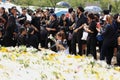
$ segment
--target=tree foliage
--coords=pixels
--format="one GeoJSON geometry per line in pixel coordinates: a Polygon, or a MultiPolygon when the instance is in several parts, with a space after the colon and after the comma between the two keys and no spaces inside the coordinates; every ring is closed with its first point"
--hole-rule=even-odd
{"type": "MultiPolygon", "coordinates": [[[[71,6],[72,7],[76,8],[76,7],[80,5],[85,6],[86,6],[86,3],[92,3],[93,5],[97,3],[95,2],[99,3],[101,8],[104,9],[108,9],[108,5],[112,5],[112,10],[114,13],[119,12],[120,12],[120,7],[119,3],[120,5],[120,0],[62,0],[68,2],[71,6]]],[[[49,7],[50,6],[55,8],[56,7],[56,3],[60,1],[63,1],[61,0],[11,0],[12,2],[19,5],[30,6],[30,5],[42,7],[49,7]]],[[[58,5],[57,7],[59,7],[58,5]]]]}

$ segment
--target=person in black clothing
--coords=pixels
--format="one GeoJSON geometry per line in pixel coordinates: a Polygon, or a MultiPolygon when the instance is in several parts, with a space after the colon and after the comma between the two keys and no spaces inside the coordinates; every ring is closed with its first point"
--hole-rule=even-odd
{"type": "Polygon", "coordinates": [[[31,24],[36,28],[35,32],[39,32],[40,28],[40,16],[41,18],[40,11],[38,9],[35,14],[36,15],[32,17],[32,19],[31,24]]]}
{"type": "Polygon", "coordinates": [[[69,18],[69,27],[66,38],[67,40],[68,45],[69,49],[69,53],[71,53],[71,43],[73,31],[72,25],[76,24],[75,23],[76,16],[75,11],[72,11],[71,14],[70,13],[68,20],[69,18]]]}
{"type": "Polygon", "coordinates": [[[27,11],[26,8],[24,8],[22,9],[22,13],[18,18],[18,20],[19,24],[23,25],[27,19],[26,15],[27,11]]]}
{"type": "Polygon", "coordinates": [[[69,19],[64,15],[66,14],[62,14],[59,20],[59,28],[62,29],[63,29],[67,32],[69,28],[69,19]]]}
{"type": "Polygon", "coordinates": [[[8,46],[6,47],[11,46],[15,46],[16,45],[16,41],[14,41],[15,35],[16,37],[16,32],[15,31],[17,27],[16,26],[16,19],[17,11],[16,7],[12,7],[11,9],[11,13],[9,17],[6,29],[4,37],[4,46],[8,46]]]}
{"type": "Polygon", "coordinates": [[[48,15],[49,17],[48,12],[47,10],[44,14],[44,12],[41,13],[40,22],[40,43],[42,48],[45,48],[45,44],[47,35],[46,24],[46,23],[49,19],[48,15]]]}
{"type": "Polygon", "coordinates": [[[3,29],[5,30],[7,25],[8,19],[8,17],[5,11],[5,8],[1,7],[0,10],[2,16],[4,20],[4,28],[3,29]]]}
{"type": "Polygon", "coordinates": [[[44,13],[46,17],[46,20],[49,20],[50,16],[50,10],[48,9],[46,9],[44,13]]]}
{"type": "Polygon", "coordinates": [[[17,40],[17,44],[18,46],[22,45],[26,46],[27,41],[27,37],[26,39],[27,32],[26,28],[22,27],[21,27],[19,31],[19,32],[17,40]]]}
{"type": "Polygon", "coordinates": [[[113,25],[112,24],[112,19],[110,15],[107,15],[105,19],[107,19],[105,21],[106,25],[105,23],[105,28],[103,32],[101,32],[103,36],[103,44],[101,50],[100,56],[100,60],[105,60],[106,57],[106,60],[107,64],[111,64],[111,62],[113,55],[114,51],[115,41],[116,37],[115,39],[116,35],[115,37],[115,30],[113,25]]]}
{"type": "Polygon", "coordinates": [[[39,42],[38,41],[38,37],[34,34],[35,30],[33,28],[29,28],[28,32],[27,41],[27,47],[30,47],[31,46],[37,49],[38,49],[39,42]]]}
{"type": "Polygon", "coordinates": [[[93,13],[89,13],[91,14],[88,14],[88,21],[89,27],[85,26],[84,25],[84,29],[87,33],[88,31],[87,44],[87,55],[90,54],[92,54],[95,60],[96,58],[97,60],[96,49],[96,41],[97,43],[96,37],[98,32],[96,28],[97,22],[96,24],[95,18],[93,13]]]}
{"type": "Polygon", "coordinates": [[[113,17],[115,17],[115,21],[118,29],[117,30],[117,36],[118,34],[117,43],[118,41],[117,48],[117,54],[115,55],[117,58],[117,63],[114,65],[119,66],[120,66],[120,15],[118,14],[117,14],[113,17]]]}
{"type": "Polygon", "coordinates": [[[0,45],[1,45],[5,44],[3,42],[3,38],[5,29],[5,25],[6,21],[4,17],[3,16],[3,11],[1,7],[0,10],[0,45]]]}
{"type": "Polygon", "coordinates": [[[81,40],[83,33],[83,29],[82,25],[85,23],[87,23],[87,19],[84,14],[83,15],[84,10],[80,5],[77,9],[77,19],[75,29],[74,27],[73,37],[71,41],[71,52],[72,54],[76,54],[76,44],[78,41],[78,46],[79,50],[78,54],[81,55],[82,55],[82,40],[81,40]]]}
{"type": "Polygon", "coordinates": [[[120,37],[118,37],[118,42],[117,53],[116,57],[117,59],[117,63],[114,65],[119,66],[120,66],[120,37]]]}
{"type": "MultiPolygon", "coordinates": [[[[46,43],[46,48],[48,48],[48,44],[50,41],[51,45],[51,46],[55,44],[56,43],[49,38],[47,37],[51,35],[52,35],[54,38],[57,32],[58,26],[58,22],[56,14],[53,13],[52,15],[51,13],[50,20],[47,24],[46,28],[47,32],[46,43]]],[[[57,49],[54,48],[51,50],[55,51],[57,49]]]]}
{"type": "Polygon", "coordinates": [[[40,38],[41,40],[40,35],[40,23],[41,13],[40,15],[41,11],[42,10],[38,9],[35,14],[35,16],[33,16],[31,22],[31,26],[34,27],[35,31],[34,33],[38,38],[39,43],[40,42],[40,38]]]}

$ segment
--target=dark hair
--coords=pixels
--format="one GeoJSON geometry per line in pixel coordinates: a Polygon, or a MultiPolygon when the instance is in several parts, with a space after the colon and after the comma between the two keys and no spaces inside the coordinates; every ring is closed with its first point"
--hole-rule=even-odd
{"type": "Polygon", "coordinates": [[[94,14],[95,19],[98,23],[99,22],[99,18],[100,18],[99,14],[94,14]]]}
{"type": "Polygon", "coordinates": [[[69,14],[70,13],[74,10],[73,9],[72,7],[68,9],[69,14]]]}
{"type": "Polygon", "coordinates": [[[46,10],[49,11],[51,10],[47,8],[46,10]]]}
{"type": "Polygon", "coordinates": [[[88,11],[84,13],[86,17],[88,15],[88,11]]]}
{"type": "Polygon", "coordinates": [[[60,31],[55,35],[63,38],[62,39],[63,41],[66,37],[65,38],[65,33],[62,31],[60,31]]]}
{"type": "Polygon", "coordinates": [[[50,15],[52,16],[56,19],[57,19],[57,15],[54,13],[50,15]]]}
{"type": "Polygon", "coordinates": [[[119,14],[118,12],[117,14],[115,14],[113,18],[116,20],[118,18],[119,14]]]}
{"type": "Polygon", "coordinates": [[[4,12],[5,14],[5,8],[3,7],[1,7],[4,12]]]}
{"type": "Polygon", "coordinates": [[[21,27],[19,31],[20,33],[20,34],[27,29],[23,28],[25,27],[21,27]]]}
{"type": "Polygon", "coordinates": [[[95,19],[95,15],[93,13],[89,13],[88,16],[90,19],[95,19]]]}
{"type": "Polygon", "coordinates": [[[54,9],[50,9],[50,12],[51,14],[54,13],[54,9]]]}
{"type": "Polygon", "coordinates": [[[84,12],[84,8],[80,6],[76,7],[82,12],[84,12]]]}
{"type": "Polygon", "coordinates": [[[22,8],[22,12],[24,10],[28,10],[26,8],[22,8]]]}
{"type": "Polygon", "coordinates": [[[32,23],[28,20],[26,20],[24,24],[25,27],[27,24],[31,24],[32,23]]]}
{"type": "Polygon", "coordinates": [[[17,6],[14,6],[10,9],[12,10],[13,9],[17,10],[16,7],[17,6]]]}
{"type": "Polygon", "coordinates": [[[34,30],[35,29],[31,27],[30,29],[29,27],[28,34],[31,34],[34,30]]]}
{"type": "Polygon", "coordinates": [[[61,14],[60,18],[63,18],[61,17],[65,16],[65,14],[61,14]]]}

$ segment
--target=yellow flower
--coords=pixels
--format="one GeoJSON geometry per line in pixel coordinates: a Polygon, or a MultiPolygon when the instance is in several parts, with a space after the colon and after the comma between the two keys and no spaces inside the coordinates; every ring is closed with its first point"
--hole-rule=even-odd
{"type": "Polygon", "coordinates": [[[26,54],[28,52],[25,51],[23,52],[22,53],[22,54],[26,54]]]}
{"type": "Polygon", "coordinates": [[[109,80],[114,80],[113,77],[113,75],[110,75],[109,78],[109,80]]]}
{"type": "Polygon", "coordinates": [[[3,52],[8,52],[7,48],[5,47],[1,47],[1,50],[0,51],[3,52]]]}
{"type": "Polygon", "coordinates": [[[12,55],[11,58],[12,61],[15,61],[16,57],[15,55],[12,55]]]}
{"type": "Polygon", "coordinates": [[[78,55],[73,57],[76,59],[83,59],[85,57],[83,56],[78,55]]]}
{"type": "Polygon", "coordinates": [[[120,67],[116,67],[114,68],[116,71],[120,71],[120,67]]]}
{"type": "Polygon", "coordinates": [[[55,53],[48,55],[54,57],[58,54],[53,54],[55,53]]]}
{"type": "Polygon", "coordinates": [[[67,58],[72,58],[72,56],[71,55],[67,55],[67,58]]]}
{"type": "Polygon", "coordinates": [[[0,69],[3,69],[3,65],[0,64],[0,69]]]}

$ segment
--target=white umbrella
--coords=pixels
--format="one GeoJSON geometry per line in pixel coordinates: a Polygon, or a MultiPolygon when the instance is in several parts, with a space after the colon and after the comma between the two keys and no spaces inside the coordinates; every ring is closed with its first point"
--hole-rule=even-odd
{"type": "Polygon", "coordinates": [[[102,11],[102,9],[100,7],[96,6],[87,6],[86,8],[85,6],[85,11],[96,13],[98,13],[102,11]]]}
{"type": "Polygon", "coordinates": [[[56,3],[56,5],[67,7],[70,7],[70,4],[69,3],[64,1],[59,1],[61,2],[56,3]]]}

